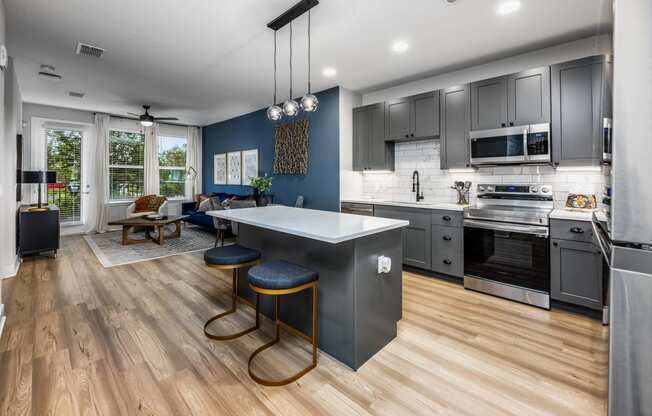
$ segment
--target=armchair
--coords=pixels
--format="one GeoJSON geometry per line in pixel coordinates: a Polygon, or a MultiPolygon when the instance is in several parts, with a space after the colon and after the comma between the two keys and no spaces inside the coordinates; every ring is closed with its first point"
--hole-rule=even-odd
{"type": "Polygon", "coordinates": [[[137,199],[133,202],[127,207],[127,218],[133,218],[153,214],[164,214],[166,209],[167,203],[167,197],[158,197],[154,195],[148,195],[137,199]],[[136,210],[137,206],[143,206],[147,207],[147,211],[140,210],[136,210]]]}

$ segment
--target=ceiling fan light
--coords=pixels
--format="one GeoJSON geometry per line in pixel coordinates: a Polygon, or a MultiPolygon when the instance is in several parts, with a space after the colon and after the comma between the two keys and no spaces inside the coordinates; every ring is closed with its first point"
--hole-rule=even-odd
{"type": "Polygon", "coordinates": [[[141,120],[140,122],[143,127],[151,127],[153,125],[153,121],[149,120],[141,120]]]}
{"type": "Polygon", "coordinates": [[[315,95],[308,93],[301,98],[300,105],[302,110],[306,112],[316,112],[318,108],[319,104],[319,100],[318,99],[315,95]]]}
{"type": "Polygon", "coordinates": [[[278,121],[282,119],[283,114],[283,110],[280,106],[276,105],[273,105],[268,108],[266,113],[268,120],[273,121],[278,121]]]}
{"type": "Polygon", "coordinates": [[[283,112],[286,116],[291,117],[298,115],[300,109],[299,105],[295,100],[289,99],[283,103],[283,112]]]}

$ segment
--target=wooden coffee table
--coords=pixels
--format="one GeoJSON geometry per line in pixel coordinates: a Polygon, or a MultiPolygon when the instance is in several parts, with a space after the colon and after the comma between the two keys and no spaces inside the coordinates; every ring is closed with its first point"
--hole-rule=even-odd
{"type": "Polygon", "coordinates": [[[173,238],[179,238],[181,235],[181,221],[188,217],[187,215],[170,215],[158,220],[150,220],[144,217],[140,217],[130,218],[109,222],[108,225],[122,225],[122,245],[128,245],[141,243],[149,241],[153,241],[161,245],[166,239],[173,238]],[[146,238],[142,239],[133,239],[129,237],[130,231],[136,227],[143,227],[146,229],[145,234],[146,238]],[[175,231],[165,235],[164,227],[171,224],[175,224],[175,231]],[[156,235],[154,236],[150,233],[156,229],[156,235]]]}

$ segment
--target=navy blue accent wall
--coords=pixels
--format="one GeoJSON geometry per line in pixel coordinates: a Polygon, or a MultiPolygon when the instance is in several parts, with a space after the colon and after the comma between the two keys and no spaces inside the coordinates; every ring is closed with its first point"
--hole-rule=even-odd
{"type": "Polygon", "coordinates": [[[265,109],[203,127],[203,192],[222,192],[238,194],[252,194],[252,188],[248,186],[228,185],[215,185],[213,175],[213,162],[215,154],[258,148],[259,154],[259,175],[275,176],[271,192],[274,196],[274,203],[293,205],[298,195],[305,196],[305,208],[339,211],[339,86],[316,94],[320,103],[318,111],[310,116],[309,135],[309,161],[308,174],[304,176],[294,175],[273,175],[274,141],[274,129],[272,123],[267,120],[265,109]]]}

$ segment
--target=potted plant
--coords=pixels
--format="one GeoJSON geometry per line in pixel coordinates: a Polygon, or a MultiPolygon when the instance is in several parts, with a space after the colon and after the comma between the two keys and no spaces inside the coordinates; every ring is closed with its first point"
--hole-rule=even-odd
{"type": "Polygon", "coordinates": [[[265,176],[263,177],[251,177],[251,185],[254,190],[254,198],[258,206],[266,206],[269,202],[267,192],[271,189],[272,183],[273,178],[265,176]]]}

